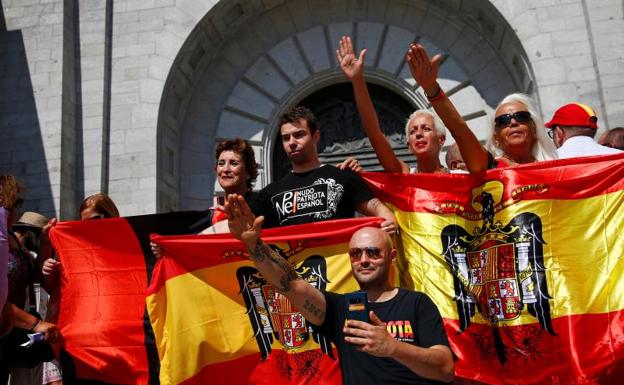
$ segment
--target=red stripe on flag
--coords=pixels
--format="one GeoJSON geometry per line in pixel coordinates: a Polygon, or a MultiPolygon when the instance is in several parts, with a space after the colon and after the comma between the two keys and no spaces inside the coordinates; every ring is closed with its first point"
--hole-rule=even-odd
{"type": "MultiPolygon", "coordinates": [[[[159,291],[167,280],[186,273],[226,263],[237,262],[248,258],[245,246],[229,234],[217,234],[215,235],[166,236],[153,236],[152,240],[162,246],[164,257],[156,264],[147,294],[151,295],[159,291]],[[167,262],[169,253],[184,257],[178,259],[173,263],[167,262]],[[202,245],[202,248],[197,248],[198,244],[202,245]],[[170,252],[175,249],[175,253],[170,252]]],[[[336,220],[262,230],[262,238],[265,243],[289,242],[296,249],[295,239],[299,242],[305,242],[305,247],[309,249],[339,243],[348,242],[353,232],[362,227],[371,226],[377,227],[384,219],[371,217],[336,220]],[[331,233],[331,238],[326,235],[331,233]]]]}
{"type": "MultiPolygon", "coordinates": [[[[319,350],[314,350],[298,353],[289,353],[283,350],[273,350],[263,363],[259,354],[248,355],[234,360],[210,365],[202,369],[199,373],[183,382],[179,385],[203,385],[207,384],[216,385],[250,384],[259,385],[303,385],[307,384],[322,385],[337,385],[342,384],[339,362],[330,358],[319,350]]],[[[338,355],[334,348],[334,356],[338,355]]]]}
{"type": "Polygon", "coordinates": [[[456,363],[456,376],[491,384],[613,384],[620,383],[624,375],[624,310],[601,314],[585,314],[555,318],[552,323],[557,336],[550,335],[537,324],[518,326],[499,327],[507,356],[507,364],[501,365],[497,359],[494,349],[492,327],[482,324],[471,324],[468,329],[457,335],[460,326],[456,320],[444,320],[445,326],[453,351],[458,359],[456,363]]]}
{"type": "Polygon", "coordinates": [[[555,161],[539,162],[503,169],[495,169],[473,175],[463,174],[402,174],[399,175],[388,173],[362,173],[362,175],[378,198],[393,205],[403,211],[420,212],[440,212],[440,204],[447,201],[461,204],[467,207],[472,205],[472,187],[482,185],[489,181],[501,181],[505,186],[502,197],[503,203],[515,199],[528,200],[581,199],[624,190],[624,154],[565,159],[555,161]]]}

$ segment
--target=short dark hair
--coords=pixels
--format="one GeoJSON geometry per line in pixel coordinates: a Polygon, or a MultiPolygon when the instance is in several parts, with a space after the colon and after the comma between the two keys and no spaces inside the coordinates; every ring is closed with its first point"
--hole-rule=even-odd
{"type": "Polygon", "coordinates": [[[622,150],[624,150],[624,127],[616,127],[608,131],[605,142],[605,145],[608,145],[610,147],[622,150]]]}
{"type": "Polygon", "coordinates": [[[242,157],[245,167],[246,172],[249,177],[246,181],[248,189],[251,190],[258,175],[258,165],[255,159],[255,154],[252,147],[249,142],[241,138],[237,137],[237,138],[225,140],[221,141],[217,146],[215,154],[215,160],[218,162],[220,154],[224,151],[232,151],[238,154],[242,157]]]}
{"type": "Polygon", "coordinates": [[[305,120],[310,130],[311,135],[312,134],[319,129],[316,118],[311,110],[303,106],[297,106],[280,116],[279,125],[279,129],[283,125],[287,123],[292,123],[296,122],[301,119],[305,120]]]}

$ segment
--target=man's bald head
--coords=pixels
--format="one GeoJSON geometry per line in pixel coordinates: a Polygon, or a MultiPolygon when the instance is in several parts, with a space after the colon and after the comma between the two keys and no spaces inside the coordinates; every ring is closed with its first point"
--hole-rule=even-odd
{"type": "Polygon", "coordinates": [[[350,242],[349,247],[379,247],[388,252],[393,249],[393,243],[391,238],[388,233],[377,227],[363,227],[355,232],[352,236],[350,242]]]}

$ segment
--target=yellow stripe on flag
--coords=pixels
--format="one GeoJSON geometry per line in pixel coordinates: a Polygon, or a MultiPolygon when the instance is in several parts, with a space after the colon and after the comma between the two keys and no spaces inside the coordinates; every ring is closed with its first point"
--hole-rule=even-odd
{"type": "MultiPolygon", "coordinates": [[[[254,265],[249,261],[239,261],[197,270],[168,279],[160,290],[146,299],[156,338],[160,342],[158,347],[161,363],[160,380],[162,385],[177,384],[196,375],[202,368],[212,364],[233,360],[251,354],[258,354],[258,363],[260,359],[258,347],[243,297],[240,293],[236,273],[239,268],[254,265]]],[[[358,286],[351,274],[349,258],[344,252],[348,247],[345,243],[317,248],[306,249],[296,254],[294,263],[298,266],[307,258],[314,255],[325,256],[327,265],[327,291],[344,292],[358,290],[358,286]]],[[[317,344],[307,343],[302,347],[288,350],[290,352],[301,352],[319,348],[317,344]]],[[[277,339],[273,339],[272,348],[286,350],[277,339]]],[[[288,245],[277,244],[282,250],[288,250],[288,245]]]]}
{"type": "MultiPolygon", "coordinates": [[[[557,295],[550,301],[552,318],[576,314],[603,313],[624,309],[624,280],[620,279],[624,274],[624,212],[617,209],[624,206],[624,190],[612,193],[579,200],[545,200],[521,201],[496,213],[495,219],[504,226],[515,216],[524,212],[530,212],[539,216],[542,222],[543,250],[549,293],[557,295]]],[[[402,231],[402,241],[406,260],[399,264],[400,269],[409,273],[401,275],[404,285],[430,294],[445,318],[457,319],[457,311],[454,300],[453,277],[443,255],[441,235],[443,228],[451,224],[461,225],[470,235],[477,227],[482,226],[482,221],[470,221],[454,215],[406,212],[392,207],[402,231]]],[[[509,325],[535,323],[535,318],[523,312],[520,318],[508,322],[509,325]]],[[[472,321],[479,323],[488,323],[478,312],[472,321]]]]}

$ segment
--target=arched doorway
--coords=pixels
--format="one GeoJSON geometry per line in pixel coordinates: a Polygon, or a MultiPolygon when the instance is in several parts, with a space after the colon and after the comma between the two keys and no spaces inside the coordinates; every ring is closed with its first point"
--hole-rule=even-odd
{"type": "MultiPolygon", "coordinates": [[[[488,113],[505,94],[518,91],[532,93],[532,75],[522,46],[509,25],[488,0],[452,3],[424,1],[383,0],[363,3],[344,0],[335,0],[329,3],[293,0],[261,5],[240,0],[220,1],[201,21],[185,43],[169,75],[161,103],[158,127],[158,210],[202,208],[210,205],[218,187],[215,183],[213,152],[216,142],[223,138],[242,137],[253,143],[260,166],[260,175],[256,187],[263,187],[281,173],[276,170],[279,159],[275,158],[278,117],[282,112],[328,88],[342,84],[345,97],[349,88],[335,58],[334,49],[341,35],[352,35],[357,49],[368,47],[366,76],[368,82],[394,94],[414,109],[427,108],[428,104],[417,84],[413,82],[404,61],[404,53],[410,41],[420,41],[430,52],[443,54],[444,60],[440,70],[440,84],[478,135],[483,137],[488,113]]],[[[328,116],[336,115],[337,107],[329,108],[328,116]]]]}
{"type": "MultiPolygon", "coordinates": [[[[361,122],[354,100],[352,86],[348,83],[341,83],[328,86],[308,96],[296,104],[307,107],[315,114],[320,128],[321,136],[318,147],[319,155],[324,163],[335,164],[350,156],[354,156],[361,160],[366,170],[376,171],[381,169],[362,127],[361,122]]],[[[384,87],[374,84],[369,84],[369,91],[377,112],[384,133],[392,145],[399,153],[407,155],[404,159],[413,164],[414,158],[406,153],[405,122],[416,107],[400,96],[384,87]]],[[[272,180],[278,180],[291,170],[290,164],[280,143],[279,129],[274,139],[272,180]]]]}

